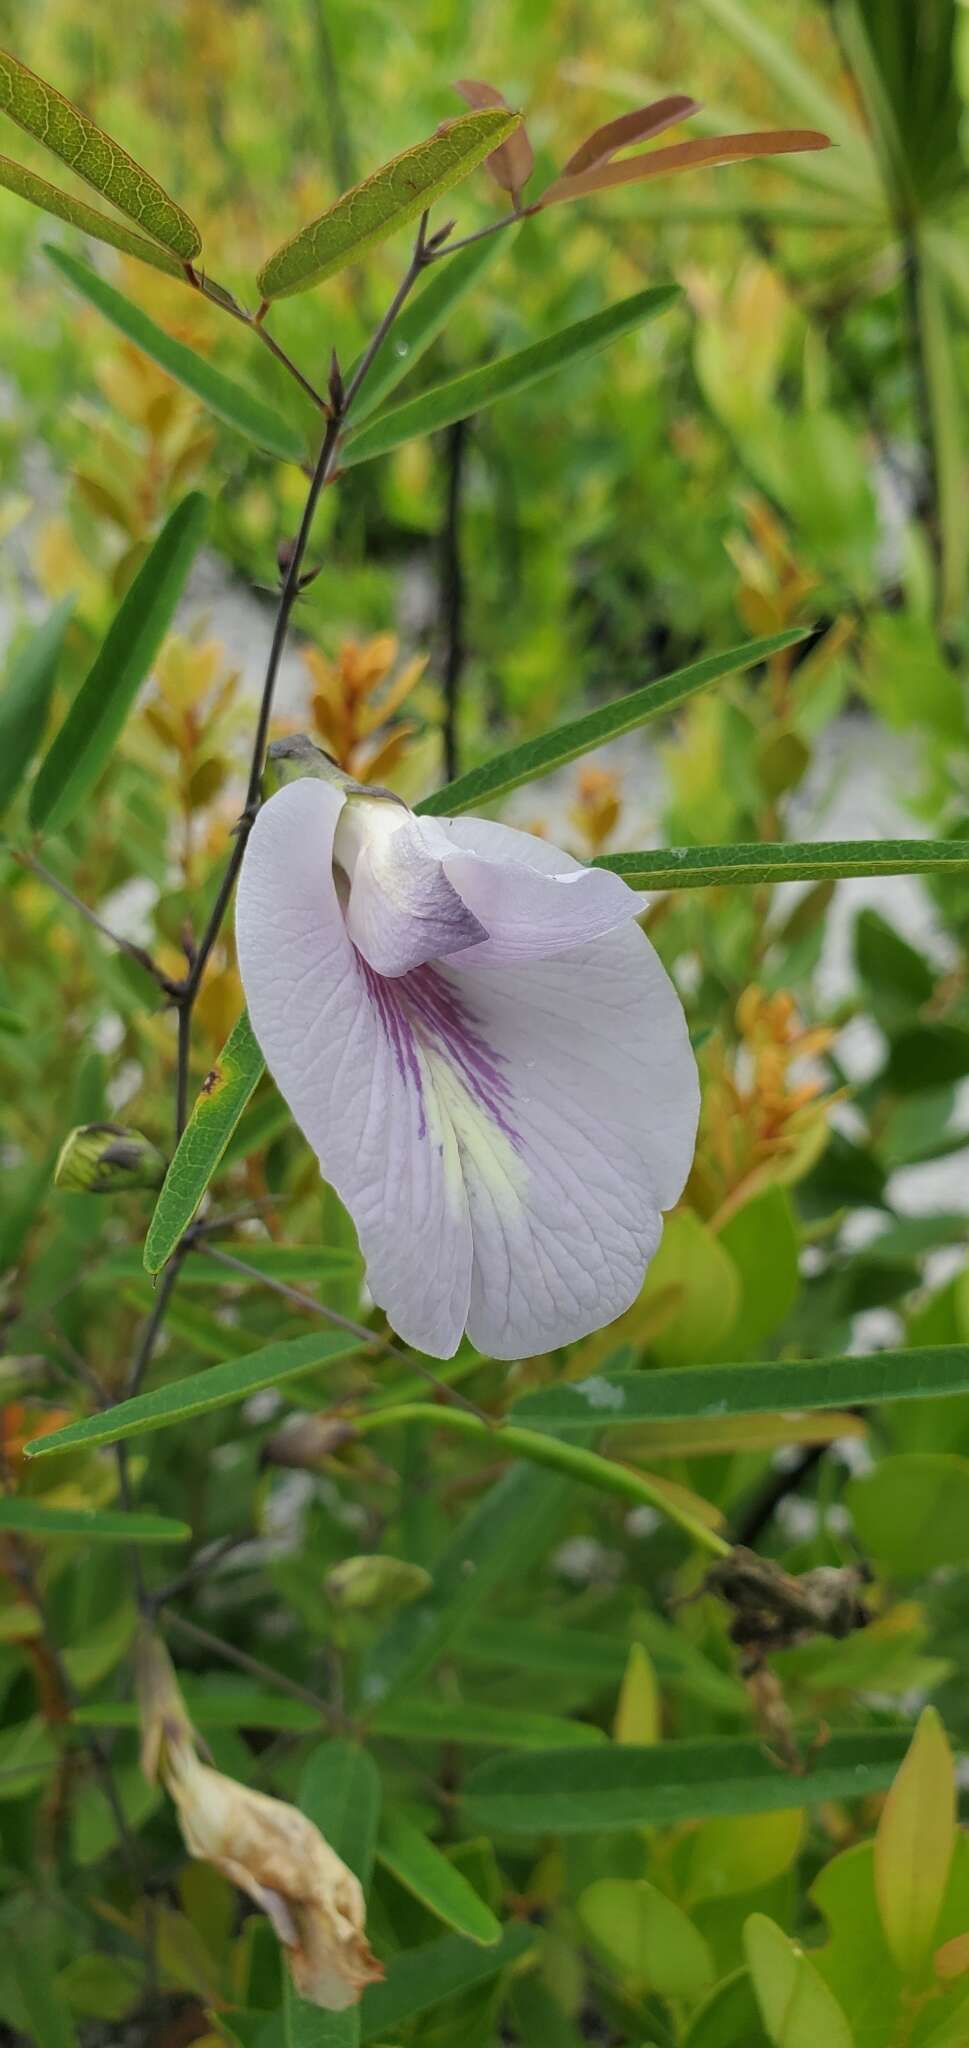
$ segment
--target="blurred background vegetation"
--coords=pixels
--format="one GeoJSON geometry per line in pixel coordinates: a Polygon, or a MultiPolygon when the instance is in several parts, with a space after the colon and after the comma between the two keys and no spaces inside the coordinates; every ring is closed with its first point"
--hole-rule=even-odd
{"type": "MultiPolygon", "coordinates": [[[[126,144],[202,222],[211,272],[249,304],[262,258],[356,178],[461,109],[450,81],[473,72],[525,107],[542,182],[596,123],[671,90],[704,102],[692,132],[810,124],[832,135],[831,151],[693,174],[560,208],[494,240],[476,283],[398,396],[522,346],[652,283],[679,283],[675,307],[584,364],[447,431],[350,470],[322,505],[273,730],[310,731],[351,769],[415,797],[493,750],[749,636],[809,626],[801,646],[697,699],[674,721],[516,794],[505,814],[587,857],[634,847],[889,833],[969,837],[968,701],[969,193],[965,164],[969,8],[942,0],[494,0],[486,11],[467,0],[182,0],[124,12],[75,0],[0,0],[0,39],[126,144]]],[[[636,1310],[570,1358],[468,1368],[484,1405],[608,1363],[667,1366],[969,1341],[967,883],[938,878],[660,894],[645,919],[687,1002],[706,1087],[697,1166],[636,1310]]],[[[612,1733],[620,1679],[639,1741],[757,1730],[716,1602],[669,1605],[698,1582],[675,1531],[586,1496],[534,1497],[507,1495],[513,1532],[476,1645],[457,1609],[444,1667],[420,1683],[438,1718],[385,1730],[384,1776],[484,1897],[543,1923],[541,1963],[499,2007],[490,1987],[398,2024],[395,2040],[486,2042],[592,2039],[726,2048],[826,2038],[775,2032],[750,1987],[740,1929],[754,1908],[816,1943],[840,1910],[852,1932],[819,1952],[860,2048],[959,2042],[966,1962],[929,1988],[889,1957],[872,1906],[870,1837],[879,1809],[832,1799],[811,1821],[725,1821],[711,1843],[685,1830],[491,1846],[454,1828],[470,1708],[517,1715],[494,1746],[548,1713],[612,1733]],[[663,1981],[615,1928],[637,1902],[590,1892],[647,1876],[705,1944],[663,1981]]],[[[214,891],[240,792],[275,603],[277,547],[299,520],[305,480],[226,428],[68,289],[44,250],[79,238],[0,192],[0,629],[12,665],[54,605],[74,598],[50,710],[57,724],[163,518],[192,485],[213,500],[211,539],[95,803],[42,852],[51,871],[177,975],[214,891]]],[[[49,1185],[66,1130],[111,1114],[168,1147],[175,1032],[138,965],[111,952],[34,874],[7,862],[0,913],[5,1200],[0,1225],[7,1346],[3,1452],[7,1485],[62,1504],[111,1500],[115,1467],[94,1453],[26,1472],[21,1445],[83,1402],[86,1376],[118,1393],[151,1292],[140,1270],[145,1198],[88,1204],[49,1185]]],[[[872,1559],[876,1621],[844,1652],[817,1643],[784,1652],[784,1681],[797,1723],[892,1728],[932,1694],[956,1742],[969,1735],[969,1396],[807,1420],[795,1448],[784,1416],[646,1430],[632,1452],[790,1568],[872,1559]]],[[[364,1654],[395,1668],[381,1607],[334,1627],[321,1574],[362,1549],[432,1566],[493,1469],[405,1428],[380,1446],[321,1452],[304,1490],[268,1445],[279,1416],[257,1407],[152,1441],[149,1498],[227,1555],[187,1586],[182,1612],[297,1682],[353,1685],[364,1654]]],[[[92,2045],[140,2010],[144,1916],[93,1775],[70,1797],[71,1877],[48,1877],[59,1847],[29,1596],[12,1580],[0,1619],[0,1811],[13,1935],[40,1902],[69,2020],[92,2045]]],[[[207,2010],[272,2008],[280,1989],[250,1921],[239,1935],[228,1889],[186,1867],[123,1724],[113,1738],[127,1820],[159,1868],[166,2045],[204,2037],[207,2010]]],[[[343,1224],[266,1082],[225,1164],[224,1208],[259,1211],[242,1240],[335,1308],[361,1307],[351,1255],[320,1270],[319,1245],[346,1249],[343,1224]]],[[[80,1696],[122,1702],[135,1613],[123,1557],[90,1559],[46,1548],[42,1589],[80,1696]]],[[[88,248],[121,291],[308,433],[313,415],[266,350],[178,283],[88,248]]],[[[359,351],[407,260],[399,238],[315,292],[279,302],[272,331],[317,380],[359,351]]],[[[160,1378],[306,1328],[291,1303],[213,1281],[173,1310],[160,1378]]],[[[292,1794],[308,1739],[250,1701],[206,1728],[221,1767],[292,1794]]],[[[192,1082],[208,1071],[241,1006],[228,932],[198,1002],[192,1082]]],[[[372,1913],[385,1957],[427,1936],[428,1917],[383,1869],[372,1913]]],[[[0,1970],[0,2010],[17,2037],[53,2042],[36,1982],[0,1970]]],[[[480,175],[445,204],[467,232],[491,217],[496,198],[480,175]]],[[[947,1940],[969,1922],[965,1858],[941,1922],[947,1940]]],[[[12,129],[2,147],[45,174],[45,152],[12,129]]],[[[180,1647],[217,1690],[209,1652],[180,1647]]]]}

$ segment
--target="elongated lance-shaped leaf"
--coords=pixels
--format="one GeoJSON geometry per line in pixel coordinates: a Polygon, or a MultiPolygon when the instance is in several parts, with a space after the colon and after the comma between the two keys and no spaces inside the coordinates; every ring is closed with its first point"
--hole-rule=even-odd
{"type": "Polygon", "coordinates": [[[172,512],[124,598],[92,666],[42,764],[30,795],[29,820],[36,829],[64,827],[71,820],[93,787],[106,764],[137,693],[167,631],[207,523],[207,502],[200,493],[190,493],[172,512]]]}
{"type": "Polygon", "coordinates": [[[664,1826],[721,1815],[775,1812],[834,1800],[863,1798],[888,1786],[908,1745],[908,1728],[835,1733],[796,1777],[781,1769],[761,1741],[741,1738],[665,1742],[644,1747],[613,1745],[492,1759],[475,1768],[466,1783],[463,1802],[471,1825],[493,1834],[533,1835],[621,1831],[640,1826],[664,1826]]]}
{"type": "Polygon", "coordinates": [[[65,193],[38,175],[6,157],[0,157],[0,185],[43,211],[64,221],[85,233],[167,274],[184,279],[184,266],[170,251],[71,195],[65,193]]]}
{"type": "MultiPolygon", "coordinates": [[[[274,1280],[296,1286],[317,1287],[322,1277],[341,1276],[354,1269],[355,1262],[347,1253],[324,1246],[292,1246],[230,1238],[223,1242],[212,1237],[211,1243],[245,1263],[245,1275],[200,1258],[187,1264],[179,1277],[179,1292],[243,1286],[247,1281],[274,1280]]],[[[117,1281],[134,1279],[146,1285],[142,1253],[133,1247],[112,1252],[92,1267],[87,1283],[92,1286],[114,1286],[117,1281]]]]}
{"type": "Polygon", "coordinates": [[[129,340],[177,382],[192,393],[215,416],[266,452],[293,463],[303,463],[307,448],[297,426],[255,394],[233,380],[187,345],[171,337],[141,310],[82,261],[49,244],[45,252],[73,287],[129,340]]]}
{"type": "Polygon", "coordinates": [[[487,407],[501,398],[517,394],[552,373],[588,358],[637,326],[667,309],[678,297],[678,288],[669,285],[646,289],[601,312],[496,361],[438,385],[403,404],[375,415],[360,431],[349,430],[343,455],[344,467],[382,455],[413,438],[436,432],[487,407]]]}
{"type": "Polygon", "coordinates": [[[82,1446],[90,1447],[172,1426],[218,1407],[237,1404],[255,1392],[346,1358],[360,1349],[359,1340],[338,1332],[323,1332],[268,1345],[242,1358],[235,1358],[138,1396],[39,1438],[25,1447],[27,1457],[41,1457],[82,1446]]]}
{"type": "MultiPolygon", "coordinates": [[[[441,332],[460,301],[496,259],[501,250],[503,237],[495,236],[477,242],[432,267],[421,290],[408,303],[394,323],[377,352],[358,397],[354,399],[352,417],[355,429],[374,414],[393,388],[407,376],[441,332]]],[[[354,363],[348,376],[352,379],[356,367],[354,363]]]]}
{"type": "MultiPolygon", "coordinates": [[[[323,1743],[309,1758],[300,1780],[298,1807],[318,1827],[328,1843],[356,1875],[365,1893],[370,1885],[381,1803],[381,1783],[375,1764],[369,1754],[351,1742],[323,1743]]],[[[357,2048],[360,2038],[360,2005],[338,2012],[323,2010],[299,1998],[288,1970],[284,1979],[283,2048],[357,2048]]]]}
{"type": "Polygon", "coordinates": [[[743,644],[724,653],[710,655],[684,668],[635,690],[540,736],[526,740],[462,776],[415,805],[418,812],[430,815],[453,815],[476,808],[579,757],[620,734],[635,729],[661,713],[668,712],[711,683],[753,667],[804,637],[802,630],[793,630],[743,644]]]}
{"type": "Polygon", "coordinates": [[[578,1440],[649,1422],[715,1418],[724,1416],[870,1406],[884,1401],[915,1400],[969,1392],[969,1345],[958,1344],[805,1360],[660,1369],[648,1373],[604,1372],[573,1383],[562,1383],[524,1396],[511,1410],[511,1417],[534,1431],[548,1431],[560,1437],[578,1440]]]}
{"type": "Polygon", "coordinates": [[[418,1899],[440,1920],[479,1945],[490,1946],[501,1939],[501,1926],[493,1913],[459,1870],[401,1813],[392,1813],[384,1819],[378,1840],[377,1859],[405,1889],[418,1899]]]}
{"type": "Polygon", "coordinates": [[[192,1531],[187,1524],[151,1513],[126,1513],[105,1509],[96,1511],[53,1505],[23,1497],[8,1496],[0,1498],[0,1532],[14,1533],[34,1540],[51,1541],[67,1538],[109,1543],[176,1544],[189,1540],[192,1531]]]}
{"type": "Polygon", "coordinates": [[[782,130],[695,139],[634,157],[599,164],[556,181],[537,204],[539,210],[628,184],[643,182],[693,168],[712,167],[807,150],[819,150],[829,147],[829,137],[811,130],[786,131],[782,130]]]}
{"type": "Polygon", "coordinates": [[[149,1227],[144,1250],[144,1267],[150,1275],[159,1272],[173,1252],[198,1207],[265,1067],[247,1012],[243,1011],[202,1087],[169,1166],[149,1227]]]}
{"type": "Polygon", "coordinates": [[[76,106],[7,51],[0,51],[0,109],[60,158],[76,174],[93,187],[151,237],[184,261],[191,261],[201,250],[201,237],[193,221],[153,177],[76,106]]]}
{"type": "Polygon", "coordinates": [[[300,230],[270,257],[257,277],[264,300],[271,300],[305,290],[359,259],[363,252],[420,215],[482,162],[519,124],[521,115],[504,109],[488,109],[459,116],[426,140],[401,153],[342,196],[323,215],[300,230]]]}
{"type": "Polygon", "coordinates": [[[64,598],[41,626],[36,629],[10,664],[0,695],[0,815],[15,796],[43,735],[50,699],[74,601],[73,597],[64,598]]]}
{"type": "Polygon", "coordinates": [[[491,1948],[477,1947],[454,1933],[400,1952],[389,1962],[385,1982],[367,1988],[361,2004],[361,2042],[396,2042],[399,2028],[416,2015],[429,2010],[461,1992],[491,1981],[500,1971],[523,1957],[536,1942],[536,1930],[513,1922],[504,1931],[501,1941],[491,1948]]]}
{"type": "Polygon", "coordinates": [[[374,1713],[371,1724],[375,1733],[411,1743],[425,1743],[437,1746],[449,1742],[492,1749],[540,1749],[601,1743],[605,1738],[599,1727],[547,1713],[485,1704],[463,1698],[455,1700],[409,1696],[393,1698],[374,1713]]]}
{"type": "Polygon", "coordinates": [[[751,843],[703,847],[683,847],[627,852],[599,857],[591,864],[619,874],[635,889],[679,890],[716,886],[749,886],[789,881],[888,876],[934,872],[969,873],[969,841],[945,840],[891,839],[862,841],[751,843]]]}

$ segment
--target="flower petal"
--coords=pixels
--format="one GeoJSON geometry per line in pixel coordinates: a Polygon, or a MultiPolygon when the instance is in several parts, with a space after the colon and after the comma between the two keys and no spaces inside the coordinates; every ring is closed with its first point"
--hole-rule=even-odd
{"type": "Polygon", "coordinates": [[[505,1081],[504,1123],[513,1136],[511,1148],[479,1116],[472,1143],[466,1129],[457,1129],[475,1242],[468,1333],[482,1352],[498,1357],[523,1357],[580,1338],[619,1316],[636,1298],[661,1234],[661,1211],[677,1201],[691,1163],[699,1105],[697,1074],[679,999],[645,936],[633,926],[558,957],[516,968],[466,967],[464,958],[439,971],[453,985],[505,1081]]]}
{"type": "Polygon", "coordinates": [[[248,844],[239,884],[236,915],[238,958],[253,1027],[274,1078],[356,1225],[373,1295],[405,1340],[437,1356],[451,1356],[460,1341],[467,1313],[472,1255],[470,1222],[456,1138],[413,1023],[391,998],[397,982],[380,980],[359,957],[347,933],[332,871],[333,842],[344,799],[330,784],[305,778],[283,788],[261,809],[248,844]]]}
{"type": "Polygon", "coordinates": [[[430,960],[446,957],[484,938],[487,931],[446,876],[440,859],[426,849],[417,821],[403,807],[378,798],[351,798],[346,804],[336,833],[335,858],[351,876],[345,923],[354,944],[378,975],[397,977],[430,960]]]}
{"type": "Polygon", "coordinates": [[[485,929],[488,937],[461,958],[460,964],[508,964],[549,958],[622,927],[637,916],[643,906],[633,890],[617,874],[578,866],[549,875],[523,864],[488,859],[472,852],[454,852],[443,863],[444,872],[462,900],[485,929]]]}

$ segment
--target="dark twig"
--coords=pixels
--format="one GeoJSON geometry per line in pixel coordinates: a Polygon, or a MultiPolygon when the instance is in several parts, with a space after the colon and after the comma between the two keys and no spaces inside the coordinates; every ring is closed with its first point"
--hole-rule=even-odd
{"type": "Polygon", "coordinates": [[[441,619],[444,650],[443,672],[444,710],[442,731],[445,780],[454,781],[459,773],[458,739],[458,719],[460,684],[465,662],[464,623],[465,588],[461,547],[461,512],[465,462],[470,422],[463,418],[452,425],[446,436],[447,482],[445,512],[440,548],[441,619]]]}
{"type": "Polygon", "coordinates": [[[211,1653],[235,1665],[249,1675],[299,1700],[316,1711],[325,1723],[332,1724],[333,1718],[331,1710],[324,1700],[307,1688],[194,1623],[173,1612],[165,1614],[166,1624],[211,1653]]]}
{"type": "Polygon", "coordinates": [[[288,1284],[253,1267],[208,1243],[197,1243],[195,1248],[209,1258],[290,1301],[296,1306],[319,1317],[357,1337],[367,1345],[385,1352],[419,1374],[450,1403],[462,1407],[490,1428],[494,1420],[457,1390],[439,1378],[417,1358],[408,1355],[392,1342],[288,1284]]]}
{"type": "Polygon", "coordinates": [[[178,986],[162,970],[146,949],[115,932],[58,877],[31,853],[7,847],[8,855],[15,863],[41,880],[64,900],[114,947],[128,957],[153,978],[167,996],[175,997],[178,986]]]}

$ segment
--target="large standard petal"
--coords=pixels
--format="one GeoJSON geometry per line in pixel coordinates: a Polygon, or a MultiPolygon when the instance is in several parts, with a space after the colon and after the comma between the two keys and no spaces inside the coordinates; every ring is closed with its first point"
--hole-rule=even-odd
{"type": "Polygon", "coordinates": [[[464,957],[439,971],[455,987],[506,1080],[505,1123],[514,1136],[511,1155],[478,1119],[474,1144],[458,1132],[475,1244],[468,1332],[479,1349],[496,1357],[517,1357],[557,1347],[607,1324],[634,1302],[661,1233],[661,1212],[678,1200],[692,1160],[699,1105],[697,1073],[679,999],[644,934],[631,927],[554,959],[519,967],[466,966],[464,957]]]}
{"type": "Polygon", "coordinates": [[[346,911],[347,930],[354,944],[378,975],[398,977],[431,960],[446,957],[486,937],[486,929],[445,874],[440,857],[427,850],[417,820],[400,804],[376,797],[349,797],[340,818],[335,839],[335,860],[350,880],[346,911]]]}
{"type": "Polygon", "coordinates": [[[470,1292],[471,1230],[457,1138],[414,1024],[391,998],[398,983],[381,981],[359,957],[348,936],[333,874],[333,842],[344,799],[342,791],[308,778],[283,787],[261,810],[251,834],[239,882],[235,923],[239,963],[253,1028],[280,1090],[355,1222],[373,1295],[403,1339],[436,1356],[451,1356],[464,1330],[470,1292]]]}

